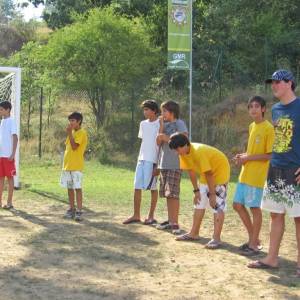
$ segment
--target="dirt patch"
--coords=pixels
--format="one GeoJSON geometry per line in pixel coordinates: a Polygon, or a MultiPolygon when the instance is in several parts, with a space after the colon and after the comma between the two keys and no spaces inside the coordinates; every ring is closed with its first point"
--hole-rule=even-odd
{"type": "MultiPolygon", "coordinates": [[[[236,247],[243,242],[242,226],[232,211],[228,214],[223,234],[224,244],[222,249],[214,251],[204,249],[203,245],[207,242],[210,235],[211,217],[209,212],[206,216],[201,240],[197,242],[176,242],[170,233],[157,231],[155,228],[138,224],[125,226],[120,223],[126,215],[118,216],[115,209],[99,207],[96,203],[89,203],[85,213],[85,219],[81,224],[65,220],[61,217],[66,207],[65,204],[47,199],[40,195],[31,197],[29,191],[25,196],[21,191],[16,194],[17,202],[17,210],[13,212],[0,210],[0,234],[1,238],[0,259],[0,299],[86,299],[242,299],[300,299],[300,280],[294,277],[295,270],[296,248],[293,226],[289,220],[281,251],[281,268],[277,271],[268,271],[250,270],[246,266],[249,259],[239,255],[236,247]]],[[[184,210],[181,218],[186,227],[190,226],[191,210],[184,210]]],[[[264,221],[263,239],[267,241],[268,227],[268,220],[264,221]]]]}

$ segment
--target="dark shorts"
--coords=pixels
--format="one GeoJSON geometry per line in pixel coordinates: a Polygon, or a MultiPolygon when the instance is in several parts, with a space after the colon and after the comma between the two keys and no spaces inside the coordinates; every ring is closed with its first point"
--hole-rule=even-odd
{"type": "Polygon", "coordinates": [[[160,188],[159,193],[160,197],[171,198],[179,199],[180,189],[180,184],[182,171],[178,169],[174,170],[160,170],[160,188]]]}
{"type": "Polygon", "coordinates": [[[300,189],[295,180],[296,176],[295,173],[298,168],[283,169],[270,166],[268,174],[267,185],[264,191],[263,201],[262,204],[262,208],[271,212],[278,213],[288,213],[292,217],[300,217],[300,189]]]}
{"type": "Polygon", "coordinates": [[[15,161],[14,160],[10,160],[6,157],[0,157],[0,177],[12,177],[16,175],[15,161]]]}

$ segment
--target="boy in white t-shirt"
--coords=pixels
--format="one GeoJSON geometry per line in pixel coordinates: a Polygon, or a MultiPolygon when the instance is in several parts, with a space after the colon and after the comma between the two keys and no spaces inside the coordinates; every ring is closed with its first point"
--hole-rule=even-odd
{"type": "Polygon", "coordinates": [[[140,124],[138,137],[142,139],[135,175],[134,184],[134,214],[122,223],[125,224],[137,223],[141,222],[140,210],[142,195],[142,190],[151,190],[151,204],[149,213],[147,218],[145,219],[144,224],[149,225],[157,223],[154,217],[154,212],[156,207],[158,196],[157,186],[156,169],[159,148],[156,143],[156,138],[160,129],[160,122],[158,118],[159,108],[157,104],[154,100],[145,100],[141,105],[145,118],[140,124]]]}
{"type": "Polygon", "coordinates": [[[0,126],[0,206],[5,209],[12,209],[13,207],[12,201],[14,185],[14,181],[13,178],[16,174],[15,162],[14,161],[18,140],[16,124],[13,118],[10,117],[10,112],[12,107],[10,101],[2,101],[0,104],[0,117],[2,118],[0,126]],[[7,204],[2,207],[2,196],[4,184],[5,177],[7,177],[8,185],[8,193],[7,204]]]}

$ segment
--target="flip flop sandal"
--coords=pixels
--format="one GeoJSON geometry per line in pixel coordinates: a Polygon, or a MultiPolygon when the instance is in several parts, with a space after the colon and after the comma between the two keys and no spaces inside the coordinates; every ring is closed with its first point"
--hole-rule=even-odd
{"type": "Polygon", "coordinates": [[[1,208],[8,210],[9,210],[14,208],[13,205],[5,205],[1,208]]]}
{"type": "Polygon", "coordinates": [[[157,220],[153,219],[147,219],[142,223],[145,225],[152,225],[157,224],[157,220]]]}
{"type": "Polygon", "coordinates": [[[213,249],[217,249],[220,248],[221,244],[222,243],[215,240],[212,239],[212,240],[208,242],[205,246],[205,248],[215,250],[213,249]]]}
{"type": "Polygon", "coordinates": [[[142,221],[138,219],[128,219],[124,221],[123,224],[126,225],[130,224],[139,223],[142,221]]]}
{"type": "Polygon", "coordinates": [[[248,248],[248,243],[245,243],[243,244],[237,248],[240,250],[244,250],[248,248]]]}
{"type": "Polygon", "coordinates": [[[188,234],[185,234],[181,235],[175,238],[176,241],[195,241],[199,239],[200,238],[194,238],[188,235],[188,234]]]}
{"type": "MultiPolygon", "coordinates": [[[[239,250],[244,250],[249,247],[249,244],[247,243],[245,243],[238,247],[239,250]]],[[[258,249],[260,252],[263,248],[263,246],[262,245],[258,245],[258,249]]]]}
{"type": "Polygon", "coordinates": [[[245,256],[254,256],[260,254],[260,251],[249,247],[248,245],[246,249],[245,247],[242,251],[241,249],[241,254],[245,256]]]}
{"type": "Polygon", "coordinates": [[[272,266],[264,263],[260,261],[255,261],[250,263],[246,266],[249,268],[258,269],[278,269],[278,267],[272,266]]]}

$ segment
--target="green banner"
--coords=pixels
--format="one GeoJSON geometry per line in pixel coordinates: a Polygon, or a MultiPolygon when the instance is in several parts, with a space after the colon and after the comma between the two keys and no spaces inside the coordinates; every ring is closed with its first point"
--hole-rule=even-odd
{"type": "Polygon", "coordinates": [[[191,40],[191,0],[168,0],[168,69],[189,70],[190,68],[191,40]]]}

